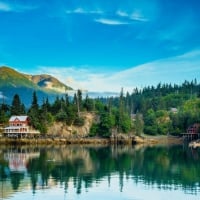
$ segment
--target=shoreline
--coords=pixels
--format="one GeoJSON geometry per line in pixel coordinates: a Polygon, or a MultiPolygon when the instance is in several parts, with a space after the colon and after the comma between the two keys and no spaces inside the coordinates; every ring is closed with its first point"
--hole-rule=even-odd
{"type": "Polygon", "coordinates": [[[196,139],[198,140],[191,141],[189,144],[189,147],[194,148],[200,148],[200,139],[196,139]]]}
{"type": "Polygon", "coordinates": [[[137,136],[133,136],[131,137],[119,135],[118,137],[108,138],[96,138],[98,137],[92,138],[64,138],[60,137],[62,138],[57,137],[53,138],[48,137],[46,138],[15,138],[6,138],[4,137],[0,138],[0,144],[22,145],[46,145],[50,144],[52,145],[63,144],[67,145],[74,144],[83,144],[106,145],[118,144],[121,145],[139,145],[137,144],[144,145],[169,145],[182,144],[183,142],[183,138],[172,136],[152,136],[144,135],[141,137],[137,136]]]}

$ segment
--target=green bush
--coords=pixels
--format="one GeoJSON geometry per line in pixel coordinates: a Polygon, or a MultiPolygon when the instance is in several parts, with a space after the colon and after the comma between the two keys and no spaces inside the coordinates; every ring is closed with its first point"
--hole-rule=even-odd
{"type": "Polygon", "coordinates": [[[98,133],[99,128],[98,124],[92,124],[91,128],[90,129],[89,136],[92,137],[97,135],[98,133]]]}
{"type": "Polygon", "coordinates": [[[84,125],[85,123],[85,119],[82,117],[76,117],[73,124],[76,126],[79,126],[80,127],[84,125]]]}

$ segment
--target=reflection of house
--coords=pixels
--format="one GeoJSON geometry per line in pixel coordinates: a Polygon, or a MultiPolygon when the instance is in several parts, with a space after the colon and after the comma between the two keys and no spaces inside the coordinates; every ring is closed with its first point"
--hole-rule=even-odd
{"type": "Polygon", "coordinates": [[[187,133],[193,134],[195,134],[199,133],[200,128],[200,124],[196,123],[194,124],[189,127],[188,126],[187,133]]]}
{"type": "Polygon", "coordinates": [[[13,137],[17,138],[22,137],[34,137],[40,133],[39,131],[33,129],[29,126],[30,120],[28,116],[12,116],[9,120],[9,126],[5,128],[4,129],[4,135],[8,137],[13,137]]]}
{"type": "Polygon", "coordinates": [[[26,172],[29,159],[37,157],[39,157],[39,151],[37,154],[36,152],[32,153],[18,153],[13,152],[9,153],[5,153],[4,155],[5,161],[6,159],[9,163],[9,167],[10,171],[22,172],[26,172]]]}

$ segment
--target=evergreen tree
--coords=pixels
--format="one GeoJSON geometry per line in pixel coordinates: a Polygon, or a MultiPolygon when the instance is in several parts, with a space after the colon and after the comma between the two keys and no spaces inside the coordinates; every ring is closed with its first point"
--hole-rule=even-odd
{"type": "Polygon", "coordinates": [[[142,114],[138,112],[136,114],[134,125],[135,130],[135,134],[138,136],[142,136],[141,135],[143,132],[144,126],[144,122],[142,116],[142,114]]]}
{"type": "Polygon", "coordinates": [[[21,115],[25,114],[25,107],[23,103],[22,105],[20,98],[18,94],[15,94],[12,101],[11,110],[11,115],[21,115]]]}
{"type": "Polygon", "coordinates": [[[39,116],[40,122],[39,129],[44,136],[47,132],[47,128],[49,124],[50,125],[53,121],[53,117],[49,111],[48,110],[49,105],[48,100],[48,99],[44,100],[43,99],[43,103],[40,110],[39,111],[40,115],[39,116]]]}
{"type": "Polygon", "coordinates": [[[37,96],[35,90],[33,93],[33,98],[32,102],[31,109],[34,109],[36,111],[40,110],[39,109],[38,101],[37,96]]]}
{"type": "Polygon", "coordinates": [[[119,109],[118,124],[118,132],[121,132],[122,130],[123,117],[124,113],[124,99],[123,88],[122,88],[120,93],[119,102],[119,109]]]}
{"type": "Polygon", "coordinates": [[[80,112],[82,109],[82,94],[81,90],[78,89],[77,93],[74,97],[74,100],[77,107],[77,112],[79,118],[80,116],[80,112]]]}
{"type": "Polygon", "coordinates": [[[61,101],[57,95],[56,99],[51,107],[51,111],[53,115],[56,115],[61,109],[61,101]]]}
{"type": "Polygon", "coordinates": [[[33,95],[33,97],[31,106],[28,112],[29,116],[30,117],[32,126],[37,129],[40,129],[40,119],[39,106],[38,104],[36,92],[34,90],[33,95]]]}
{"type": "Polygon", "coordinates": [[[100,130],[99,135],[105,137],[109,137],[111,134],[111,129],[114,127],[115,123],[115,116],[109,112],[108,108],[107,107],[107,106],[104,107],[104,111],[102,113],[101,111],[100,117],[99,132],[100,130]]]}
{"type": "Polygon", "coordinates": [[[85,100],[83,104],[83,107],[87,110],[85,111],[90,111],[94,110],[94,101],[88,97],[88,95],[87,93],[85,100]]]}
{"type": "Polygon", "coordinates": [[[6,124],[4,123],[8,122],[8,116],[9,106],[6,104],[4,103],[0,105],[0,124],[6,124]]]}

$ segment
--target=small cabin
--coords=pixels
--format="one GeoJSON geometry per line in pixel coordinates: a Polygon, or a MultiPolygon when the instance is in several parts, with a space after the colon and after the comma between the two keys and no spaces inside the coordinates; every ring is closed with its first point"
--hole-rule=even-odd
{"type": "Polygon", "coordinates": [[[178,113],[178,109],[173,107],[171,109],[170,107],[170,112],[174,113],[174,114],[178,113]]]}
{"type": "Polygon", "coordinates": [[[200,130],[200,124],[196,123],[188,127],[187,132],[187,133],[194,134],[198,134],[200,130]]]}
{"type": "Polygon", "coordinates": [[[17,138],[30,137],[34,137],[40,133],[40,132],[34,129],[30,126],[30,118],[27,116],[12,116],[9,120],[9,126],[5,128],[4,129],[4,135],[7,137],[17,138]]]}

